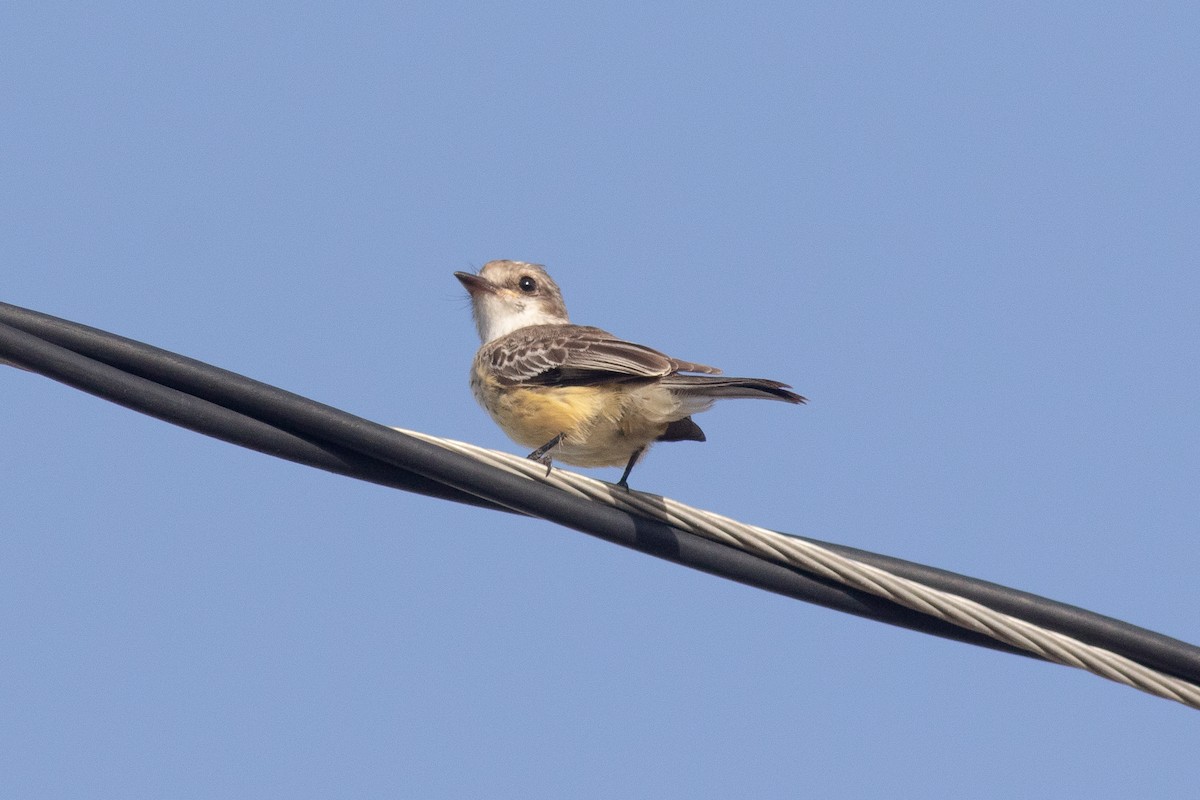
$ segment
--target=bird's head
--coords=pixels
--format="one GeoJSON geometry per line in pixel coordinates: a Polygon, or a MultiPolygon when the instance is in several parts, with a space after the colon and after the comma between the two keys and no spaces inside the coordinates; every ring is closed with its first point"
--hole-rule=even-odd
{"type": "Polygon", "coordinates": [[[471,299],[473,315],[481,340],[487,343],[518,329],[532,325],[570,323],[560,290],[541,265],[507,260],[495,260],[485,264],[478,273],[455,272],[455,277],[466,287],[471,299]]]}

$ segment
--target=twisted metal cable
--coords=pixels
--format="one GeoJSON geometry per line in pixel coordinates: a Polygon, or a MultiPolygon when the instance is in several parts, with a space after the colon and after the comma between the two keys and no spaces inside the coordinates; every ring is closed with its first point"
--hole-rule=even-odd
{"type": "Polygon", "coordinates": [[[630,492],[559,469],[546,479],[544,467],[528,460],[414,432],[395,433],[363,419],[251,379],[146,344],[0,302],[0,352],[4,360],[133,409],[216,438],[310,466],[422,494],[544,517],[595,535],[751,585],[907,627],[1074,666],[1194,708],[1200,707],[1200,648],[1122,622],[1002,587],[908,562],[752,527],[650,494],[630,492]],[[687,555],[660,553],[637,537],[637,519],[658,529],[668,525],[687,533],[676,544],[687,545],[687,555]],[[812,594],[819,586],[845,595],[812,594]],[[883,601],[865,609],[860,603],[872,597],[883,601]],[[840,602],[853,595],[859,603],[840,602]]]}
{"type": "Polygon", "coordinates": [[[744,523],[656,495],[619,489],[613,485],[556,467],[547,476],[545,466],[515,455],[396,427],[401,432],[532,480],[539,480],[577,496],[652,518],[684,531],[726,544],[767,559],[814,573],[1035,654],[1059,664],[1078,668],[1154,695],[1200,709],[1200,686],[1145,666],[1113,652],[992,609],[978,602],[907,579],[842,555],[808,541],[744,523]]]}

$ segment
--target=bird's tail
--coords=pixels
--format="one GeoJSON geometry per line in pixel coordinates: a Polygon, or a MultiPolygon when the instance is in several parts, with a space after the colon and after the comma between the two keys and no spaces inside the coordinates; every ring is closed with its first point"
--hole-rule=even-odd
{"type": "Polygon", "coordinates": [[[696,399],[742,398],[779,400],[797,404],[806,402],[806,398],[791,391],[787,384],[767,379],[673,374],[662,378],[662,385],[677,394],[696,399]]]}

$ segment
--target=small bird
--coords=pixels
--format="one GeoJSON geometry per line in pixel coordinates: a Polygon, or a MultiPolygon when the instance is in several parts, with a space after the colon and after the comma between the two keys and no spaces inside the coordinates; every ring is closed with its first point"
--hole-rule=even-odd
{"type": "Polygon", "coordinates": [[[785,384],[768,379],[721,377],[719,368],[675,359],[648,347],[623,340],[599,328],[571,324],[559,287],[541,265],[505,260],[488,261],[478,273],[454,272],[471,297],[473,316],[482,342],[471,367],[470,384],[475,398],[513,441],[534,449],[528,457],[551,468],[552,459],[583,467],[625,466],[617,485],[627,490],[630,471],[651,444],[658,441],[705,441],[705,434],[690,416],[706,410],[720,398],[759,398],[799,404],[807,401],[785,384]]]}

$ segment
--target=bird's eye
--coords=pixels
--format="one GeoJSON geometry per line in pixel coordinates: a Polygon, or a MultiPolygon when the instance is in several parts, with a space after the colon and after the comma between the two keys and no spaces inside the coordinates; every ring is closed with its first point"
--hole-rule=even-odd
{"type": "Polygon", "coordinates": [[[536,291],[537,287],[537,283],[531,276],[523,276],[518,280],[518,285],[521,291],[530,294],[536,291]]]}

